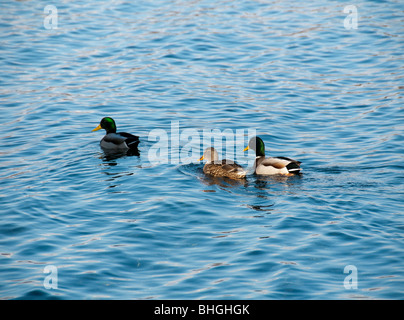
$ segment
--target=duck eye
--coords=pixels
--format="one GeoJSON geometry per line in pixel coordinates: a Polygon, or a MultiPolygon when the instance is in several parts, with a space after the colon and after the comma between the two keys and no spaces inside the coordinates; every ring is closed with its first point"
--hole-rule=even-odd
{"type": "Polygon", "coordinates": [[[110,125],[113,123],[111,118],[103,118],[101,122],[101,125],[104,127],[112,126],[110,125]]]}

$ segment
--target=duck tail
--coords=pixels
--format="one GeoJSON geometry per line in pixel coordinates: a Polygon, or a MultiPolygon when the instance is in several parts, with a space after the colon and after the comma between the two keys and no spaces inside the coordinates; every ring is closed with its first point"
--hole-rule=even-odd
{"type": "Polygon", "coordinates": [[[286,167],[290,173],[296,174],[300,173],[301,169],[299,165],[300,165],[300,162],[290,162],[286,167]]]}
{"type": "Polygon", "coordinates": [[[131,149],[137,148],[139,143],[141,142],[138,140],[131,140],[133,141],[128,141],[126,142],[128,147],[131,149]]]}

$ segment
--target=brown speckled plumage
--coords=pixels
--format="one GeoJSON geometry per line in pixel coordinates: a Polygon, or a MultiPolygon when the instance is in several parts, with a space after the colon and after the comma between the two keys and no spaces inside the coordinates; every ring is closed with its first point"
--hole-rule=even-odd
{"type": "Polygon", "coordinates": [[[203,168],[203,172],[208,175],[216,177],[225,177],[233,179],[240,179],[245,178],[246,172],[243,167],[231,160],[224,159],[219,161],[217,152],[214,148],[210,147],[204,151],[204,155],[199,159],[201,160],[206,159],[207,161],[203,168]]]}

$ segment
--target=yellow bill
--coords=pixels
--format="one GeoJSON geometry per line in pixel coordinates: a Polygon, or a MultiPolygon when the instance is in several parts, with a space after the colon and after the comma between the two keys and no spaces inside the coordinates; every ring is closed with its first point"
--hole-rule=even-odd
{"type": "Polygon", "coordinates": [[[204,156],[203,156],[197,161],[202,161],[204,158],[204,156]]]}
{"type": "Polygon", "coordinates": [[[249,146],[248,146],[242,151],[244,152],[248,150],[249,150],[249,146]]]}
{"type": "Polygon", "coordinates": [[[94,129],[93,128],[92,132],[97,131],[101,129],[102,129],[101,124],[99,125],[94,129]]]}

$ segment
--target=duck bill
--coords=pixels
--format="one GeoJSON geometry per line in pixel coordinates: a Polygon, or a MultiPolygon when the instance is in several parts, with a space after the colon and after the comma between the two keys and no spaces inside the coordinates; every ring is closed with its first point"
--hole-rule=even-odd
{"type": "Polygon", "coordinates": [[[204,156],[203,156],[197,161],[202,161],[204,158],[204,156]]]}
{"type": "Polygon", "coordinates": [[[248,150],[249,150],[249,146],[248,146],[242,151],[244,152],[248,150]]]}
{"type": "Polygon", "coordinates": [[[97,127],[92,130],[92,132],[97,131],[101,129],[101,125],[98,125],[97,127]]]}

